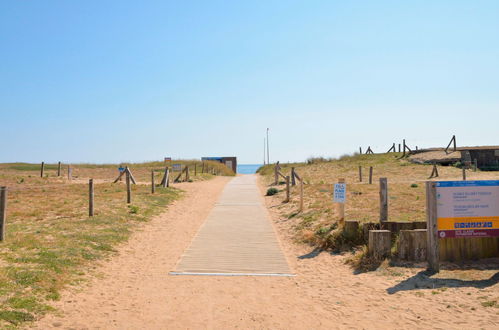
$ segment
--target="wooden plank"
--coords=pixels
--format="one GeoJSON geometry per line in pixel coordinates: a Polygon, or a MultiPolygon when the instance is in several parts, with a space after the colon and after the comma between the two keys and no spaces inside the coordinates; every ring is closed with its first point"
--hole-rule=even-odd
{"type": "Polygon", "coordinates": [[[380,200],[380,221],[383,222],[388,220],[388,187],[387,178],[380,178],[379,180],[379,184],[380,192],[379,190],[380,200]]]}
{"type": "Polygon", "coordinates": [[[0,241],[4,241],[5,239],[6,222],[7,206],[7,188],[6,186],[2,186],[1,188],[0,186],[0,241]]]}
{"type": "Polygon", "coordinates": [[[370,230],[369,235],[368,252],[374,259],[381,260],[385,258],[390,256],[391,252],[391,235],[390,231],[386,230],[370,230]]]}
{"type": "Polygon", "coordinates": [[[437,214],[436,191],[436,183],[427,180],[426,185],[426,203],[427,225],[427,250],[428,270],[435,272],[439,272],[439,261],[440,259],[439,242],[437,226],[437,214]]]}
{"type": "Polygon", "coordinates": [[[136,182],[133,175],[128,167],[126,167],[126,171],[129,173],[130,179],[133,184],[136,184],[136,182]]]}

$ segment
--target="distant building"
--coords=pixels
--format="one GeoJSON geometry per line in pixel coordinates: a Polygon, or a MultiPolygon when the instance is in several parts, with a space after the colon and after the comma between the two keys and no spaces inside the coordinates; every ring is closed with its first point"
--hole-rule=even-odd
{"type": "Polygon", "coordinates": [[[411,152],[410,160],[416,163],[421,163],[447,165],[451,165],[460,162],[466,167],[472,167],[475,163],[478,169],[486,171],[499,171],[499,146],[477,146],[475,147],[457,147],[455,152],[451,149],[447,152],[445,152],[445,148],[435,148],[421,149],[411,152]]]}
{"type": "Polygon", "coordinates": [[[216,161],[221,163],[225,165],[232,170],[233,170],[234,173],[237,173],[237,157],[202,157],[201,160],[204,161],[216,161]]]}

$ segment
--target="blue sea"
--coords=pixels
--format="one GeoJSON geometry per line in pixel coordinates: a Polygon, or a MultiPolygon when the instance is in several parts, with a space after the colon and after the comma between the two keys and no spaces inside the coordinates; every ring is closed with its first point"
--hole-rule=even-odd
{"type": "Polygon", "coordinates": [[[255,174],[258,169],[258,168],[262,166],[261,164],[240,164],[242,165],[237,165],[237,173],[240,174],[255,174]]]}

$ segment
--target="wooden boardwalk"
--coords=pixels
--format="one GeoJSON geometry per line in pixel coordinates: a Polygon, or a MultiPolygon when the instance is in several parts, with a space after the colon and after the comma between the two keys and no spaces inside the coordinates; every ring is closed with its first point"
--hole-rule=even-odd
{"type": "Polygon", "coordinates": [[[174,275],[261,275],[292,276],[287,262],[281,250],[262,198],[256,184],[256,175],[245,175],[236,177],[227,184],[218,202],[213,209],[177,265],[174,275]]]}

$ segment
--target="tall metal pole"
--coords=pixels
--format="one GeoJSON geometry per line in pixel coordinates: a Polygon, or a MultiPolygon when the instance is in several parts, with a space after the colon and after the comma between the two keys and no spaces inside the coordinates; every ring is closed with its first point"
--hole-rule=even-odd
{"type": "Polygon", "coordinates": [[[267,164],[266,163],[266,140],[264,136],[264,142],[263,157],[263,165],[267,164]]]}
{"type": "Polygon", "coordinates": [[[270,164],[269,151],[269,128],[267,128],[267,164],[270,164]]]}

